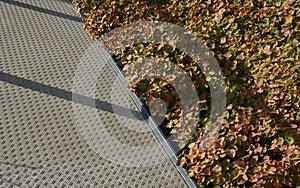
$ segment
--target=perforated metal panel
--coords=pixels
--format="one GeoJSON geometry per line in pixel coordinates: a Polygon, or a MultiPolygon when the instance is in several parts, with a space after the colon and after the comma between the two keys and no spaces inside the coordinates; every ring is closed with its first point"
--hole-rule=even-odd
{"type": "MultiPolygon", "coordinates": [[[[99,70],[99,76],[96,83],[95,99],[96,103],[95,107],[82,103],[72,101],[73,80],[78,67],[88,48],[92,43],[82,29],[82,24],[74,12],[72,5],[68,1],[58,0],[24,0],[20,1],[8,0],[0,0],[0,102],[0,112],[1,116],[0,127],[0,187],[121,187],[186,187],[185,183],[177,169],[169,159],[149,167],[132,167],[114,163],[90,145],[87,141],[89,134],[100,137],[95,143],[104,138],[101,132],[97,132],[98,122],[101,122],[110,135],[125,144],[133,146],[145,146],[157,144],[157,140],[151,131],[141,132],[132,131],[129,127],[145,127],[145,123],[124,114],[122,109],[138,111],[125,89],[118,80],[116,75],[106,61],[99,61],[96,57],[82,62],[91,64],[90,71],[99,70]],[[90,129],[81,130],[77,123],[83,115],[90,121],[86,122],[90,129]],[[73,107],[80,109],[75,114],[73,107]],[[113,108],[121,113],[112,113],[113,108]],[[96,121],[93,112],[97,113],[96,121]]],[[[105,144],[102,149],[112,156],[122,157],[126,160],[142,160],[140,156],[136,156],[124,150],[116,150],[116,146],[105,144]]],[[[75,88],[81,97],[90,97],[85,84],[77,84],[75,88]]],[[[152,153],[144,152],[144,157],[151,155],[166,155],[161,147],[153,147],[152,153]]],[[[85,76],[92,73],[85,72],[85,76]]]]}

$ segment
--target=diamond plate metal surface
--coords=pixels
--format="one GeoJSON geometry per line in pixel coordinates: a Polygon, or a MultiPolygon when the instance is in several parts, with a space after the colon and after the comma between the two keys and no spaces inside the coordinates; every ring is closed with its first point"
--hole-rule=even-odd
{"type": "MultiPolygon", "coordinates": [[[[92,43],[82,29],[82,25],[70,2],[61,0],[24,0],[20,1],[10,0],[0,0],[0,88],[0,112],[1,116],[0,127],[0,187],[187,187],[177,169],[170,160],[163,161],[159,164],[149,167],[127,167],[114,163],[103,157],[89,145],[76,124],[76,119],[82,115],[89,117],[89,112],[93,107],[78,103],[74,104],[72,97],[73,78],[85,51],[92,43]],[[82,114],[74,114],[73,105],[79,106],[82,114]]],[[[115,138],[128,145],[146,146],[158,142],[151,131],[141,133],[128,129],[128,126],[144,126],[142,122],[121,114],[112,113],[105,105],[116,105],[133,111],[137,110],[131,98],[118,80],[116,75],[105,60],[100,62],[95,59],[86,62],[91,63],[92,67],[99,63],[105,64],[96,83],[95,101],[100,101],[100,105],[96,106],[97,120],[102,122],[106,130],[115,138]]],[[[135,156],[125,151],[116,150],[114,146],[107,144],[104,150],[109,151],[111,155],[124,155],[124,160],[141,160],[140,156],[135,156]]],[[[97,131],[97,123],[91,120],[88,124],[92,135],[100,135],[99,140],[104,139],[99,132],[93,130],[93,125],[97,131]]],[[[157,147],[152,152],[158,155],[166,155],[161,147],[157,147]]],[[[85,92],[79,94],[90,98],[84,84],[78,88],[85,92]]],[[[144,153],[146,157],[152,153],[144,153]]]]}

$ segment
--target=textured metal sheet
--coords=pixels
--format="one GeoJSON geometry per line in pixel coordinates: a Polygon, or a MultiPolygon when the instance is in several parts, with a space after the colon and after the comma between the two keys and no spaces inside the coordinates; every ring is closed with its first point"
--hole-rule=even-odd
{"type": "MultiPolygon", "coordinates": [[[[120,113],[112,113],[110,108],[123,108],[135,111],[137,110],[131,98],[118,80],[116,75],[106,61],[100,61],[96,58],[92,58],[84,63],[90,63],[92,69],[86,70],[97,70],[99,65],[103,67],[99,72],[100,76],[96,84],[95,101],[100,104],[95,108],[79,102],[75,104],[72,100],[73,79],[86,50],[92,44],[87,35],[84,34],[80,20],[74,13],[73,7],[69,2],[60,0],[47,1],[25,0],[21,1],[7,0],[0,0],[0,102],[0,112],[1,116],[0,127],[0,187],[91,187],[186,187],[185,183],[177,169],[169,159],[150,167],[131,167],[113,163],[89,145],[77,124],[82,116],[89,118],[90,113],[97,111],[96,123],[93,116],[88,124],[91,128],[101,121],[104,127],[115,138],[129,145],[147,146],[157,142],[156,138],[150,131],[142,133],[130,130],[128,126],[145,126],[142,122],[120,113]],[[78,113],[74,113],[74,106],[79,108],[78,113]]],[[[124,150],[116,150],[114,145],[106,144],[102,151],[109,151],[111,156],[122,157],[126,160],[141,160],[140,156],[135,156],[124,150]]],[[[77,84],[77,93],[84,97],[91,97],[85,89],[86,85],[77,84]]],[[[149,155],[166,155],[161,147],[155,147],[152,153],[144,153],[145,157],[149,155]]],[[[96,136],[103,133],[91,130],[91,134],[96,136]]]]}

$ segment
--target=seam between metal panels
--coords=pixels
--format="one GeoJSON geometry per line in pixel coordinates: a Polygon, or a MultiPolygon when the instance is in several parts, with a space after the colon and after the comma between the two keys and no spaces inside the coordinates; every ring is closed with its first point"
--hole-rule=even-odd
{"type": "MultiPolygon", "coordinates": [[[[178,170],[180,174],[186,183],[190,188],[196,188],[198,187],[194,181],[190,178],[187,175],[187,170],[180,166],[175,165],[178,159],[178,158],[172,147],[165,138],[161,131],[159,129],[157,124],[150,115],[145,108],[145,107],[136,94],[128,90],[124,84],[125,77],[120,69],[116,64],[108,52],[107,52],[101,48],[100,50],[103,54],[106,57],[117,76],[121,81],[121,83],[130,96],[133,100],[134,103],[141,112],[142,116],[146,119],[148,119],[148,124],[152,130],[154,134],[163,147],[163,148],[172,162],[178,170]]],[[[99,47],[103,46],[99,40],[96,40],[96,42],[99,47]]]]}

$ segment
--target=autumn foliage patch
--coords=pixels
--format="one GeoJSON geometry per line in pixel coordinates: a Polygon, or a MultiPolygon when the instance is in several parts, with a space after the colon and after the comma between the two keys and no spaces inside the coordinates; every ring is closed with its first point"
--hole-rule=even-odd
{"type": "MultiPolygon", "coordinates": [[[[182,1],[176,0],[124,0],[118,1],[72,0],[85,19],[84,27],[91,35],[93,39],[99,38],[102,34],[120,26],[140,21],[150,21],[155,20],[173,23],[181,26],[192,32],[207,44],[209,49],[213,51],[219,63],[226,81],[227,105],[227,112],[218,136],[211,147],[202,152],[199,147],[203,132],[203,124],[208,121],[209,113],[210,95],[205,77],[192,59],[178,49],[154,43],[145,43],[132,46],[113,56],[115,60],[121,68],[138,58],[147,56],[160,57],[167,59],[175,63],[189,75],[197,89],[199,97],[200,113],[198,128],[189,144],[180,154],[178,164],[184,166],[189,172],[189,176],[196,180],[200,187],[214,186],[227,187],[294,187],[299,186],[300,156],[299,148],[300,128],[300,7],[300,0],[275,1],[271,0],[251,0],[247,1],[235,0],[188,0],[182,1]]],[[[161,80],[155,79],[148,79],[140,82],[132,88],[146,104],[154,97],[158,97],[167,102],[168,112],[165,121],[166,134],[172,134],[178,127],[178,120],[180,116],[180,109],[179,100],[171,86],[161,80]]]]}

